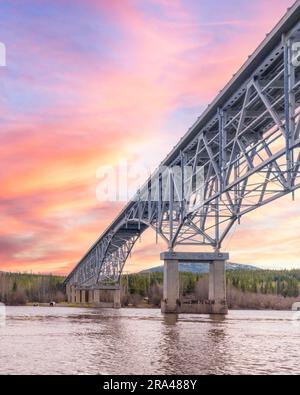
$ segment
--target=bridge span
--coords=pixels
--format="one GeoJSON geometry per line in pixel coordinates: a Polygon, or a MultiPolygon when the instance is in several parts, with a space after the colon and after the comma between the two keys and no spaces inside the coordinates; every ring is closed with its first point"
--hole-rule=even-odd
{"type": "Polygon", "coordinates": [[[300,0],[298,0],[281,20],[190,129],[112,223],[86,253],[65,280],[69,302],[92,302],[105,304],[104,300],[109,300],[111,306],[120,307],[120,279],[126,261],[139,237],[146,229],[151,228],[166,242],[168,251],[160,255],[164,263],[164,294],[162,304],[162,312],[197,312],[226,314],[225,261],[230,257],[221,251],[222,244],[232,227],[244,215],[288,194],[294,194],[300,183],[300,0]],[[178,280],[178,262],[205,262],[210,264],[209,283],[209,301],[200,301],[191,307],[180,302],[178,280]],[[185,246],[194,246],[196,253],[178,252],[185,246]],[[209,247],[213,250],[209,253],[199,252],[209,247]]]}

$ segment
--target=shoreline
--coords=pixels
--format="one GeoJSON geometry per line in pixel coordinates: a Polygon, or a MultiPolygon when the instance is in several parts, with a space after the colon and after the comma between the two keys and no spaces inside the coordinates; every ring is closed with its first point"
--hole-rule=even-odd
{"type": "MultiPolygon", "coordinates": [[[[100,307],[94,304],[78,304],[62,303],[58,303],[54,306],[52,306],[48,303],[38,303],[36,306],[35,303],[29,303],[25,304],[11,305],[6,305],[6,307],[48,307],[52,309],[55,308],[64,308],[62,307],[71,308],[97,309],[102,310],[107,308],[100,307]]],[[[247,308],[242,307],[240,308],[235,307],[227,309],[230,311],[284,311],[288,312],[293,310],[288,309],[270,308],[264,308],[266,307],[259,308],[255,308],[251,307],[247,308]]],[[[160,310],[160,307],[148,305],[139,305],[137,306],[125,306],[120,309],[141,309],[156,310],[160,310]]]]}

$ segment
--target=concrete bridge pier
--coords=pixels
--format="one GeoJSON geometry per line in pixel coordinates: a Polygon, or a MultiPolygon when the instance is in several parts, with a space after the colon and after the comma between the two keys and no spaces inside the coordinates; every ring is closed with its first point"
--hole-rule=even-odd
{"type": "Polygon", "coordinates": [[[85,304],[87,303],[94,304],[98,307],[107,308],[121,308],[121,292],[119,286],[101,286],[98,288],[78,288],[74,285],[67,285],[66,288],[67,299],[69,303],[76,304],[85,304]]]}
{"type": "Polygon", "coordinates": [[[161,253],[161,260],[164,260],[164,274],[163,297],[160,310],[164,313],[179,313],[202,314],[217,314],[226,315],[228,311],[226,296],[225,262],[229,259],[229,254],[225,253],[192,253],[170,252],[161,253]],[[178,266],[180,262],[185,263],[209,263],[209,292],[208,299],[204,300],[195,300],[187,302],[179,296],[179,275],[178,266]]]}
{"type": "Polygon", "coordinates": [[[68,283],[66,286],[66,290],[67,302],[70,303],[71,297],[71,287],[68,283]]]}
{"type": "Polygon", "coordinates": [[[81,304],[85,304],[87,302],[86,297],[86,292],[88,292],[84,289],[82,289],[81,292],[81,304]]]}
{"type": "Polygon", "coordinates": [[[225,261],[214,261],[209,264],[209,300],[215,301],[219,303],[223,301],[226,301],[226,289],[225,266],[225,261]]]}
{"type": "Polygon", "coordinates": [[[71,286],[70,289],[71,287],[70,302],[70,303],[75,304],[76,302],[76,291],[75,286],[71,286]]]}
{"type": "Polygon", "coordinates": [[[94,291],[91,289],[90,289],[86,292],[88,292],[88,302],[89,304],[93,303],[94,299],[94,291]]]}
{"type": "Polygon", "coordinates": [[[94,296],[93,301],[96,306],[101,308],[120,308],[121,306],[121,294],[120,287],[118,286],[101,286],[101,287],[93,290],[93,294],[94,296]]]}
{"type": "Polygon", "coordinates": [[[94,289],[93,292],[93,303],[97,304],[98,303],[100,302],[100,290],[98,289],[94,289]]]}
{"type": "Polygon", "coordinates": [[[77,288],[75,290],[75,302],[76,304],[80,304],[81,302],[81,290],[77,288]]]}
{"type": "Polygon", "coordinates": [[[121,308],[121,292],[120,288],[116,289],[115,289],[113,293],[114,300],[113,304],[114,303],[113,307],[116,308],[121,308]]]}
{"type": "Polygon", "coordinates": [[[172,259],[172,257],[167,256],[165,259],[163,256],[164,262],[164,266],[163,289],[163,299],[161,303],[161,311],[164,313],[180,313],[179,288],[179,279],[178,260],[176,256],[172,259]]]}

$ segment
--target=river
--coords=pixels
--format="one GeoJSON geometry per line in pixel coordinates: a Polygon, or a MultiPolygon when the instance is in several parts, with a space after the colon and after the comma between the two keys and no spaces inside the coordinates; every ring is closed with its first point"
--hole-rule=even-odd
{"type": "Polygon", "coordinates": [[[56,307],[6,307],[6,322],[0,326],[0,374],[163,374],[300,374],[300,313],[269,311],[233,311],[224,319],[207,316],[186,315],[176,316],[163,316],[158,309],[134,309],[108,310],[56,307]]]}

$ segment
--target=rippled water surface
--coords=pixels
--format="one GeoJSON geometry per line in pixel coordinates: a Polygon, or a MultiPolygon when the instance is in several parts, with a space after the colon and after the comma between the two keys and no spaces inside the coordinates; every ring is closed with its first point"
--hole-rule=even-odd
{"type": "Polygon", "coordinates": [[[178,317],[161,315],[159,310],[136,309],[104,310],[56,307],[8,307],[6,325],[0,328],[0,374],[224,374],[262,374],[289,373],[300,374],[300,321],[295,320],[295,313],[289,312],[257,311],[233,311],[223,320],[207,316],[183,315],[178,317]]]}

